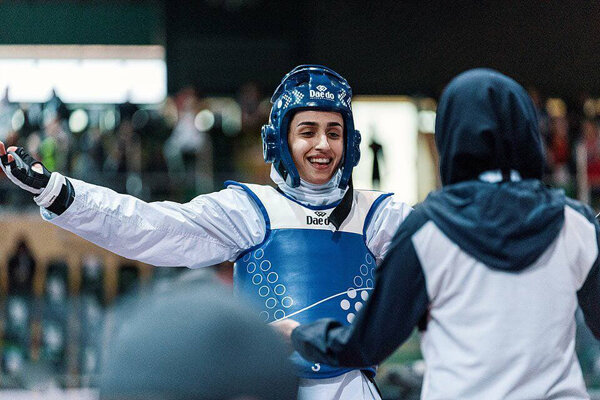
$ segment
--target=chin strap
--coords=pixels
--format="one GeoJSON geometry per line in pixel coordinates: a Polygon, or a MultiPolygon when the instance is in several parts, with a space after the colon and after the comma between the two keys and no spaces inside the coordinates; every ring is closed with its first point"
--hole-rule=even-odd
{"type": "Polygon", "coordinates": [[[353,188],[352,179],[350,179],[348,184],[348,188],[342,199],[332,212],[329,217],[329,222],[338,230],[342,224],[348,216],[351,210],[353,201],[353,188]]]}

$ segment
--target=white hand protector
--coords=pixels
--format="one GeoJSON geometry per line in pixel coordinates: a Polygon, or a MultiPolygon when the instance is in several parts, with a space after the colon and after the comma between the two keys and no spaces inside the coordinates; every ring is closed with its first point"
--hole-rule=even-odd
{"type": "Polygon", "coordinates": [[[15,148],[10,147],[8,152],[0,156],[0,166],[8,178],[19,187],[32,193],[38,195],[44,190],[50,181],[51,173],[44,167],[42,163],[36,160],[31,156],[21,147],[15,148]],[[12,161],[9,161],[9,155],[12,156],[12,161]]]}

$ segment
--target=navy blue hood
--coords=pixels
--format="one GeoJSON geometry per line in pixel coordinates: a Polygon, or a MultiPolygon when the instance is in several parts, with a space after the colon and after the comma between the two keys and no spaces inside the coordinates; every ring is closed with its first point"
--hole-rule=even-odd
{"type": "Polygon", "coordinates": [[[430,194],[422,205],[425,212],[448,237],[465,251],[492,268],[515,271],[525,268],[535,261],[555,239],[563,225],[566,199],[562,191],[547,188],[541,182],[544,158],[534,106],[526,91],[515,81],[495,71],[487,69],[474,69],[461,74],[452,80],[442,94],[437,113],[435,139],[439,154],[442,190],[430,194]],[[495,183],[480,181],[480,174],[493,170],[501,179],[495,183]]]}

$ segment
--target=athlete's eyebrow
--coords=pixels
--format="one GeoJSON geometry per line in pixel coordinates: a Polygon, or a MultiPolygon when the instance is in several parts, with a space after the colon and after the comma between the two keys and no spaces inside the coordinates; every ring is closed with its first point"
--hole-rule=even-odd
{"type": "MultiPolygon", "coordinates": [[[[298,126],[318,126],[318,124],[317,122],[309,121],[305,121],[298,123],[297,127],[298,126]]],[[[338,122],[331,122],[327,123],[328,128],[329,127],[336,126],[342,127],[342,125],[338,122]]]]}
{"type": "Polygon", "coordinates": [[[317,126],[319,125],[315,122],[311,121],[303,121],[299,123],[298,122],[297,126],[317,126]]]}

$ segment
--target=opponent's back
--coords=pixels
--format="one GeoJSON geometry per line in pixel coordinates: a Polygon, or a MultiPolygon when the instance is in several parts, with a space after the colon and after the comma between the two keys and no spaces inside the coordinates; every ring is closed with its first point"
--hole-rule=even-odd
{"type": "Polygon", "coordinates": [[[577,293],[582,287],[598,255],[595,227],[581,213],[566,205],[564,225],[555,240],[535,262],[521,271],[510,272],[492,268],[468,254],[452,241],[431,221],[426,222],[411,238],[423,270],[430,300],[427,328],[422,337],[422,350],[427,363],[427,371],[423,386],[423,398],[430,399],[452,398],[457,399],[481,398],[494,399],[588,398],[575,352],[575,313],[578,302],[577,293]]]}

